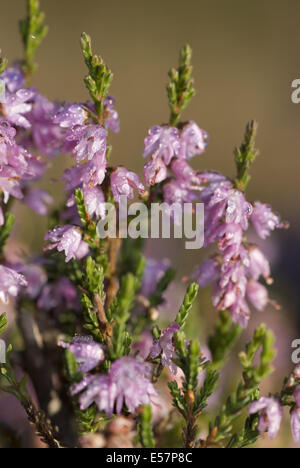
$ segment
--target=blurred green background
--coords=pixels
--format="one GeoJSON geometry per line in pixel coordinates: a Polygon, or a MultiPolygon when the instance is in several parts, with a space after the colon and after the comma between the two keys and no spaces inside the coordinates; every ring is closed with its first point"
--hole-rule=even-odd
{"type": "MultiPolygon", "coordinates": [[[[184,119],[193,119],[210,134],[210,144],[205,155],[194,161],[195,167],[219,170],[230,176],[234,176],[233,147],[240,144],[247,121],[257,119],[259,123],[258,145],[261,155],[252,170],[253,179],[248,192],[249,200],[256,199],[269,203],[291,222],[291,230],[277,234],[278,244],[269,246],[275,257],[276,294],[283,305],[281,320],[275,313],[274,328],[285,336],[282,368],[289,366],[289,342],[300,336],[299,266],[300,262],[299,184],[300,162],[300,106],[291,103],[291,82],[300,76],[300,0],[184,0],[147,0],[40,0],[51,30],[38,54],[39,68],[33,84],[50,99],[81,101],[88,97],[82,80],[86,72],[79,45],[80,34],[84,30],[92,36],[95,51],[103,56],[115,74],[112,91],[116,98],[121,120],[121,133],[112,137],[114,164],[123,164],[141,173],[143,166],[143,141],[150,126],[168,121],[169,113],[165,90],[168,69],[177,64],[179,48],[187,42],[193,47],[194,74],[197,96],[184,114],[184,119]],[[282,322],[288,316],[290,324],[284,331],[282,322]]],[[[23,56],[17,21],[25,15],[25,0],[0,0],[0,48],[11,61],[23,56]]],[[[19,206],[20,217],[17,225],[16,236],[24,241],[24,235],[34,251],[39,251],[47,224],[25,208],[19,206]]],[[[186,274],[197,261],[195,255],[176,248],[175,242],[163,243],[155,255],[172,255],[186,274]]],[[[71,165],[69,157],[60,157],[55,162],[44,185],[59,199],[63,199],[62,183],[53,183],[52,178],[59,178],[64,167],[71,165]]]]}

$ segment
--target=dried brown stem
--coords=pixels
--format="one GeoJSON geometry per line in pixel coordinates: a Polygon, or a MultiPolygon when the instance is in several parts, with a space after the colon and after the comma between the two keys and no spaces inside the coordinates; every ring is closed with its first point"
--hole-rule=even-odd
{"type": "Polygon", "coordinates": [[[100,296],[96,293],[94,296],[95,304],[97,309],[100,328],[101,333],[106,343],[110,346],[111,344],[111,338],[113,335],[113,328],[112,326],[107,319],[106,314],[102,300],[100,296]]]}
{"type": "Polygon", "coordinates": [[[31,400],[26,400],[28,401],[21,402],[26,412],[28,419],[31,424],[35,426],[36,434],[40,437],[41,441],[48,445],[49,448],[55,449],[59,449],[63,448],[61,444],[58,439],[58,429],[53,427],[51,422],[46,416],[44,412],[37,410],[31,400]]]}

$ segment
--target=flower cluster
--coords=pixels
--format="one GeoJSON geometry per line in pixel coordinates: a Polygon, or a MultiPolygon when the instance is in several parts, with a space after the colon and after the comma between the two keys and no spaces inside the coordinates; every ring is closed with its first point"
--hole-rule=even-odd
{"type": "MultiPolygon", "coordinates": [[[[32,189],[28,184],[42,178],[48,165],[42,161],[40,154],[51,157],[59,155],[63,139],[60,127],[53,123],[53,118],[60,104],[50,102],[34,89],[26,87],[25,78],[19,67],[13,67],[5,70],[0,77],[0,84],[4,90],[0,98],[0,158],[1,176],[0,188],[4,195],[3,200],[6,204],[10,196],[20,199],[40,215],[46,215],[48,211],[47,206],[53,202],[52,198],[42,190],[32,189]],[[32,150],[39,155],[32,155],[32,150]]],[[[3,225],[3,215],[1,214],[0,221],[3,225]]]]}
{"type": "Polygon", "coordinates": [[[168,173],[168,168],[173,160],[177,159],[182,160],[190,160],[195,156],[203,153],[208,143],[208,137],[207,133],[199,128],[195,122],[189,122],[180,130],[175,127],[166,125],[164,126],[154,126],[149,131],[149,136],[146,137],[144,155],[145,158],[151,156],[151,160],[145,165],[144,171],[144,175],[147,185],[150,186],[160,183],[167,179],[168,173]]]}
{"type": "MultiPolygon", "coordinates": [[[[54,124],[59,126],[63,134],[62,152],[73,154],[77,163],[74,167],[66,170],[63,177],[68,198],[65,218],[72,221],[73,226],[56,227],[54,231],[47,234],[45,240],[50,240],[53,244],[48,248],[55,248],[66,253],[66,262],[73,258],[82,259],[87,253],[86,243],[82,242],[79,236],[80,231],[77,225],[78,219],[73,190],[81,188],[83,192],[85,205],[90,218],[103,218],[105,214],[105,196],[102,186],[107,174],[107,166],[109,147],[107,140],[109,131],[118,132],[119,128],[118,114],[114,107],[115,103],[113,96],[109,96],[105,99],[104,106],[103,126],[98,123],[100,119],[96,117],[94,106],[90,103],[82,104],[67,104],[61,107],[53,118],[54,124]]],[[[145,189],[138,176],[133,172],[123,167],[118,167],[109,173],[110,188],[116,204],[120,202],[120,197],[134,198],[134,189],[141,195],[145,194],[145,189]]]]}
{"type": "MultiPolygon", "coordinates": [[[[114,412],[120,414],[124,405],[130,413],[134,413],[140,405],[149,404],[153,398],[157,395],[153,385],[149,380],[151,371],[149,365],[140,362],[130,357],[124,357],[115,361],[112,365],[108,374],[94,374],[86,376],[79,384],[75,384],[71,390],[73,395],[83,392],[80,398],[80,406],[83,411],[95,403],[98,407],[99,411],[104,411],[110,418],[114,412]]],[[[75,350],[76,359],[81,359],[83,352],[75,350]]],[[[90,353],[94,354],[94,350],[91,348],[90,353]]],[[[85,359],[89,352],[85,351],[85,359]]],[[[88,364],[92,363],[89,356],[88,364]]]]}
{"type": "Polygon", "coordinates": [[[201,199],[205,205],[205,247],[217,244],[219,252],[215,257],[207,261],[195,270],[194,277],[200,286],[204,287],[214,281],[213,304],[219,310],[229,310],[235,322],[243,327],[247,326],[251,314],[247,300],[258,310],[262,311],[270,301],[266,287],[258,281],[262,277],[267,284],[271,283],[269,262],[258,247],[247,243],[245,236],[251,222],[259,236],[264,239],[275,229],[284,226],[279,217],[274,214],[269,206],[257,202],[253,205],[246,201],[245,194],[235,188],[232,182],[219,174],[202,174],[201,175],[203,180],[207,179],[208,184],[201,193],[201,199]]]}
{"type": "MultiPolygon", "coordinates": [[[[283,414],[282,405],[280,399],[272,397],[267,398],[263,397],[252,403],[249,408],[249,414],[253,414],[260,413],[258,429],[261,434],[268,432],[269,439],[275,439],[280,429],[283,414]]],[[[294,389],[293,396],[295,403],[291,412],[291,426],[293,438],[295,443],[299,443],[300,439],[300,387],[299,385],[294,389]]]]}

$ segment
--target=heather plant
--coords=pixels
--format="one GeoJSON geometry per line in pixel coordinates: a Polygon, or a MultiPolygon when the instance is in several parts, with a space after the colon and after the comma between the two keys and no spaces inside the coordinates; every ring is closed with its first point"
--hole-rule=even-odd
{"type": "MultiPolygon", "coordinates": [[[[42,441],[52,448],[88,446],[113,447],[155,447],[174,446],[190,448],[241,448],[251,446],[266,432],[273,439],[279,433],[284,406],[290,409],[292,433],[296,443],[300,442],[300,367],[285,379],[281,390],[265,395],[261,391],[261,384],[272,373],[275,354],[273,333],[263,324],[259,326],[245,349],[241,351],[240,338],[251,320],[251,310],[263,311],[268,304],[279,307],[269,296],[268,287],[273,281],[269,261],[259,247],[248,240],[250,230],[254,230],[262,242],[276,229],[288,227],[268,204],[246,200],[251,168],[258,155],[256,144],[257,122],[248,123],[242,145],[234,150],[236,174],[232,179],[217,172],[191,168],[190,159],[200,158],[209,142],[208,134],[194,122],[182,120],[182,115],[195,94],[191,62],[192,52],[189,46],[182,47],[178,68],[170,70],[167,91],[170,113],[169,122],[151,127],[145,139],[145,163],[143,179],[126,167],[114,167],[110,132],[120,132],[119,116],[110,89],[113,73],[101,57],[93,54],[91,38],[84,32],[80,40],[87,73],[84,81],[90,99],[85,103],[51,102],[29,83],[37,67],[35,55],[48,30],[37,0],[28,0],[28,15],[20,25],[24,49],[24,59],[10,65],[3,57],[0,62],[0,298],[6,305],[10,300],[15,304],[17,329],[22,338],[23,348],[15,350],[8,343],[6,361],[0,364],[0,388],[18,399],[42,441]],[[138,199],[147,209],[154,203],[164,202],[166,206],[204,203],[204,247],[215,253],[191,272],[181,306],[169,324],[161,318],[160,309],[167,306],[166,293],[177,275],[169,261],[158,261],[144,257],[145,242],[143,238],[122,238],[118,225],[116,237],[99,236],[98,222],[106,217],[106,204],[110,203],[118,213],[122,196],[130,200],[138,199]],[[21,200],[41,216],[49,216],[49,229],[45,236],[45,249],[39,256],[18,264],[9,262],[5,247],[14,225],[13,199],[21,200]],[[74,165],[59,175],[65,183],[65,202],[58,210],[50,208],[53,202],[49,194],[34,186],[42,179],[54,159],[72,153],[74,165]],[[190,338],[186,325],[194,322],[198,298],[210,283],[212,287],[215,328],[207,343],[190,338]],[[237,350],[240,363],[240,378],[230,387],[234,390],[225,401],[218,388],[220,373],[237,350]],[[210,410],[210,400],[218,398],[218,412],[210,410]],[[29,378],[37,396],[37,403],[27,385],[29,378]],[[25,376],[20,378],[16,369],[22,367],[25,376]],[[208,420],[207,431],[200,430],[208,420]]],[[[0,316],[0,335],[7,329],[7,315],[0,316]]]]}

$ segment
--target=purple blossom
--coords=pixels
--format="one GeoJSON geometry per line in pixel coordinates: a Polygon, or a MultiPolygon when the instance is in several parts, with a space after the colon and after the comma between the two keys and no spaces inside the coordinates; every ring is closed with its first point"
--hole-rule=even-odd
{"type": "Polygon", "coordinates": [[[7,304],[9,296],[16,297],[18,294],[21,288],[27,286],[27,282],[24,277],[24,276],[18,273],[12,269],[4,266],[0,264],[0,300],[7,304]]]}
{"type": "Polygon", "coordinates": [[[215,259],[209,259],[195,269],[193,276],[193,279],[198,283],[200,287],[204,288],[205,287],[216,280],[218,277],[220,272],[219,269],[217,262],[215,259]]]}
{"type": "Polygon", "coordinates": [[[105,357],[103,346],[95,342],[92,337],[85,337],[77,336],[73,339],[73,343],[68,343],[61,341],[59,342],[59,346],[70,350],[75,357],[76,361],[79,366],[77,371],[81,373],[86,373],[90,371],[96,367],[104,361],[105,357]]]}
{"type": "Polygon", "coordinates": [[[134,359],[129,357],[122,357],[112,364],[109,374],[112,384],[116,386],[116,410],[117,414],[120,414],[125,404],[130,413],[134,413],[137,408],[142,405],[148,404],[151,402],[151,398],[155,397],[157,394],[153,385],[150,380],[151,368],[148,364],[141,363],[134,359]]]}
{"type": "Polygon", "coordinates": [[[158,158],[154,158],[156,159],[151,159],[144,167],[144,175],[145,181],[147,186],[153,186],[162,182],[167,178],[168,173],[167,168],[165,164],[162,159],[158,158]]]}
{"type": "Polygon", "coordinates": [[[107,134],[106,130],[102,127],[98,125],[84,125],[83,126],[79,126],[70,129],[66,137],[66,141],[71,143],[74,146],[72,151],[76,158],[78,164],[87,158],[90,162],[97,154],[102,159],[106,156],[107,144],[107,134]]]}
{"type": "Polygon", "coordinates": [[[270,284],[270,265],[260,250],[256,246],[245,247],[243,241],[245,232],[249,226],[249,220],[253,211],[252,205],[247,202],[243,193],[235,189],[230,181],[215,173],[203,173],[197,175],[205,183],[210,182],[202,191],[200,196],[205,205],[205,243],[206,247],[216,243],[221,254],[218,258],[219,272],[216,265],[211,261],[196,270],[193,276],[204,286],[209,283],[210,278],[215,282],[213,293],[213,304],[219,310],[229,310],[234,321],[246,328],[250,317],[250,310],[246,300],[247,298],[256,309],[262,311],[269,301],[267,289],[256,281],[262,276],[270,284]]]}
{"type": "Polygon", "coordinates": [[[208,134],[203,130],[198,127],[196,123],[191,121],[185,126],[181,132],[180,139],[180,151],[179,155],[181,158],[190,159],[197,155],[202,154],[205,150],[208,143],[208,134]]]}
{"type": "Polygon", "coordinates": [[[300,441],[300,407],[298,407],[293,410],[291,414],[291,425],[293,438],[296,444],[298,444],[300,441]]]}
{"type": "Polygon", "coordinates": [[[46,216],[48,213],[48,205],[52,205],[54,201],[52,197],[46,192],[42,190],[38,189],[29,189],[26,193],[23,200],[26,205],[27,205],[40,216],[46,216]]]}
{"type": "Polygon", "coordinates": [[[176,203],[182,204],[185,203],[191,203],[198,200],[199,196],[189,187],[189,185],[182,181],[174,179],[167,183],[163,187],[163,197],[165,202],[169,205],[176,203]]]}
{"type": "Polygon", "coordinates": [[[179,332],[180,327],[178,323],[175,322],[171,324],[169,328],[165,329],[162,333],[161,337],[155,342],[150,352],[150,358],[155,359],[161,355],[161,361],[163,366],[167,366],[169,368],[173,375],[176,375],[178,371],[177,365],[173,362],[177,357],[176,351],[173,343],[174,335],[178,330],[179,332]]]}
{"type": "Polygon", "coordinates": [[[201,181],[198,176],[197,174],[188,163],[185,159],[179,159],[177,158],[172,161],[171,168],[177,179],[177,180],[191,184],[199,185],[201,181]]]}
{"type": "Polygon", "coordinates": [[[111,417],[115,409],[116,413],[120,414],[125,404],[129,412],[134,413],[139,406],[150,403],[152,398],[157,395],[153,385],[150,381],[150,366],[129,357],[122,357],[113,363],[107,376],[98,374],[86,377],[83,381],[72,387],[71,391],[73,395],[77,394],[85,390],[80,397],[80,406],[82,410],[86,409],[94,403],[98,406],[99,411],[105,411],[108,417],[111,417]]]}
{"type": "Polygon", "coordinates": [[[0,119],[0,164],[3,165],[8,164],[8,155],[13,149],[16,143],[15,142],[16,131],[15,128],[10,125],[9,122],[3,119],[0,119]]]}
{"type": "Polygon", "coordinates": [[[265,433],[267,430],[270,439],[275,439],[280,429],[282,418],[282,409],[280,403],[277,399],[271,398],[262,397],[257,401],[251,404],[249,410],[249,414],[255,414],[261,412],[258,429],[261,434],[265,433]]]}
{"type": "Polygon", "coordinates": [[[26,84],[24,75],[19,67],[8,67],[3,73],[0,77],[0,78],[4,83],[6,87],[6,90],[10,93],[14,93],[18,91],[20,89],[25,88],[26,84]]]}
{"type": "Polygon", "coordinates": [[[31,264],[29,265],[21,265],[15,268],[17,272],[23,275],[27,283],[27,286],[23,293],[25,295],[34,301],[38,297],[42,289],[47,282],[47,276],[43,268],[38,265],[31,264]]]}
{"type": "Polygon", "coordinates": [[[63,128],[71,128],[77,126],[83,126],[87,118],[87,113],[80,104],[68,104],[62,108],[55,114],[53,118],[53,122],[63,128]]]}
{"type": "Polygon", "coordinates": [[[93,217],[95,214],[97,218],[104,218],[105,216],[105,199],[103,191],[98,187],[85,187],[84,190],[84,195],[85,205],[87,209],[89,216],[93,217]]]}
{"type": "Polygon", "coordinates": [[[7,203],[10,195],[18,199],[22,199],[23,195],[20,186],[20,177],[16,171],[16,170],[11,167],[5,166],[7,167],[0,166],[0,187],[4,194],[4,203],[7,203]]]}
{"type": "Polygon", "coordinates": [[[157,286],[159,282],[164,276],[167,271],[170,267],[170,261],[166,259],[162,260],[148,259],[144,275],[142,287],[141,292],[143,296],[148,297],[156,291],[157,286]]]}
{"type": "Polygon", "coordinates": [[[89,249],[88,245],[82,239],[82,235],[81,230],[79,227],[68,225],[62,227],[58,226],[53,230],[48,232],[46,236],[45,235],[45,240],[52,242],[45,250],[51,250],[56,248],[60,252],[65,252],[66,258],[66,262],[68,262],[72,259],[81,259],[87,255],[89,249]]]}
{"type": "Polygon", "coordinates": [[[32,107],[32,102],[35,96],[35,92],[31,90],[27,89],[20,89],[14,94],[7,94],[5,98],[5,103],[2,104],[3,109],[3,113],[6,119],[10,121],[14,125],[27,129],[31,127],[30,121],[24,116],[31,111],[32,107]]]}
{"type": "Polygon", "coordinates": [[[105,412],[108,417],[112,416],[114,409],[115,401],[117,394],[117,385],[112,383],[109,375],[104,375],[96,374],[94,375],[90,375],[86,377],[78,384],[73,385],[71,389],[72,396],[84,391],[80,397],[79,400],[81,410],[84,411],[95,402],[99,410],[105,412]]]}
{"type": "Polygon", "coordinates": [[[212,234],[218,230],[218,225],[223,222],[223,218],[225,218],[225,224],[237,224],[243,231],[248,229],[249,220],[252,212],[252,207],[246,200],[243,193],[237,190],[233,189],[230,183],[225,182],[218,185],[212,193],[208,190],[203,191],[202,198],[206,206],[206,220],[208,227],[208,231],[211,231],[209,238],[207,242],[215,243],[215,236],[212,234]]]}
{"type": "Polygon", "coordinates": [[[292,432],[295,443],[299,443],[300,441],[300,385],[298,385],[295,390],[294,393],[294,397],[296,405],[294,409],[292,410],[291,415],[291,424],[292,432]]]}
{"type": "MultiPolygon", "coordinates": [[[[28,120],[30,121],[32,129],[32,142],[37,151],[49,157],[56,157],[60,152],[63,141],[63,132],[59,125],[55,124],[53,120],[53,116],[57,110],[58,104],[51,102],[39,94],[37,94],[34,101],[31,112],[28,115],[28,120]]],[[[27,147],[26,144],[23,145],[27,147]]]]}
{"type": "Polygon", "coordinates": [[[153,346],[153,336],[151,332],[147,331],[145,331],[140,338],[138,342],[134,343],[133,348],[134,352],[137,353],[137,358],[141,358],[144,362],[147,359],[153,346]]]}
{"type": "Polygon", "coordinates": [[[250,262],[248,270],[248,274],[253,280],[258,280],[262,275],[268,283],[272,282],[270,275],[271,275],[270,266],[269,262],[259,248],[255,246],[251,246],[249,250],[249,258],[250,262]]]}
{"type": "Polygon", "coordinates": [[[266,204],[263,204],[257,201],[254,205],[254,209],[251,218],[252,223],[259,237],[265,240],[266,238],[270,236],[271,232],[278,228],[284,227],[278,215],[274,214],[270,206],[266,204]]]}
{"type": "Polygon", "coordinates": [[[145,144],[144,157],[152,156],[154,158],[158,158],[163,159],[166,165],[168,166],[173,158],[179,155],[180,149],[179,131],[176,127],[162,126],[153,126],[149,131],[149,136],[145,140],[145,144]]]}
{"type": "Polygon", "coordinates": [[[81,166],[82,173],[81,180],[84,185],[92,187],[97,185],[101,185],[105,178],[107,168],[107,164],[106,155],[103,153],[99,152],[95,154],[93,159],[87,163],[81,166]]]}
{"type": "Polygon", "coordinates": [[[111,175],[111,187],[114,198],[118,204],[122,195],[130,199],[134,199],[134,189],[138,191],[142,195],[145,193],[145,188],[141,182],[137,174],[133,172],[129,171],[123,167],[117,167],[111,175]]]}
{"type": "Polygon", "coordinates": [[[269,298],[267,289],[262,285],[256,281],[252,280],[248,282],[247,287],[247,296],[252,305],[259,311],[263,311],[267,305],[269,301],[269,298]]]}
{"type": "Polygon", "coordinates": [[[68,278],[62,277],[55,282],[45,284],[42,290],[39,298],[37,303],[39,308],[48,311],[52,310],[59,314],[68,310],[78,310],[80,306],[77,291],[75,287],[68,278]]]}
{"type": "Polygon", "coordinates": [[[114,97],[110,96],[108,96],[105,101],[106,112],[107,116],[105,120],[105,127],[112,132],[117,133],[119,133],[120,129],[120,125],[118,112],[115,109],[115,101],[114,97]]]}

